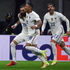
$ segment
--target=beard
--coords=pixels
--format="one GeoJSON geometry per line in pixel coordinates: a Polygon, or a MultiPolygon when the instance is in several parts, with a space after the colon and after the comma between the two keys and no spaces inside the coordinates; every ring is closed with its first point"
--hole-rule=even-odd
{"type": "Polygon", "coordinates": [[[26,16],[26,12],[24,12],[20,14],[22,15],[20,16],[25,17],[26,16]]]}

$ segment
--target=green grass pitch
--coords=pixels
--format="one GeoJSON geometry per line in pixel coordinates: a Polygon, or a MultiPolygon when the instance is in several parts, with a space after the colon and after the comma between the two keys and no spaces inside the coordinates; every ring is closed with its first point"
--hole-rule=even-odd
{"type": "MultiPolygon", "coordinates": [[[[6,64],[7,64],[11,61],[0,61],[0,70],[70,70],[70,62],[58,62],[55,66],[51,66],[51,65],[45,68],[46,69],[41,69],[42,63],[43,62],[37,61],[17,61],[17,64],[14,66],[7,67],[6,64]]],[[[49,63],[51,63],[50,61],[49,63]]]]}

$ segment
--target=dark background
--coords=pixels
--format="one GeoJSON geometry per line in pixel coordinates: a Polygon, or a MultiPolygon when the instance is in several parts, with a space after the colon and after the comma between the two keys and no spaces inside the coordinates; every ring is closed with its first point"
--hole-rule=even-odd
{"type": "MultiPolygon", "coordinates": [[[[20,5],[24,4],[26,0],[0,0],[0,34],[14,34],[12,33],[16,34],[20,33],[22,28],[21,29],[21,25],[18,26],[15,30],[11,29],[11,25],[15,23],[17,20],[17,15],[19,12],[20,5]]],[[[59,0],[31,0],[34,6],[33,10],[38,13],[42,20],[43,22],[43,17],[47,11],[47,4],[52,1],[52,2],[56,4],[56,11],[59,11],[59,0]]],[[[70,11],[69,6],[70,8],[70,0],[63,0],[62,5],[63,3],[62,8],[62,12],[70,21],[70,11]]],[[[45,33],[43,34],[47,34],[47,31],[49,28],[48,24],[46,30],[45,28],[45,33]]],[[[66,26],[64,22],[63,21],[64,25],[65,30],[66,30],[66,26]]]]}

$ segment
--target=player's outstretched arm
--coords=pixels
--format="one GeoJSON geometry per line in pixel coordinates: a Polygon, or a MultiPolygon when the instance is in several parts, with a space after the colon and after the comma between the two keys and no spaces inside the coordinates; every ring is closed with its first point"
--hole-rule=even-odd
{"type": "Polygon", "coordinates": [[[62,20],[66,22],[67,30],[67,31],[66,35],[70,36],[69,25],[69,21],[63,14],[59,13],[59,15],[61,19],[62,20]]]}
{"type": "Polygon", "coordinates": [[[66,22],[67,30],[68,34],[69,32],[69,21],[63,14],[59,13],[59,15],[61,19],[62,20],[66,22]]]}
{"type": "Polygon", "coordinates": [[[19,23],[20,25],[20,21],[16,21],[18,22],[11,26],[12,29],[15,29],[16,28],[19,23]]]}
{"type": "Polygon", "coordinates": [[[47,22],[46,15],[44,17],[43,24],[41,30],[41,34],[43,34],[46,27],[47,22]]]}

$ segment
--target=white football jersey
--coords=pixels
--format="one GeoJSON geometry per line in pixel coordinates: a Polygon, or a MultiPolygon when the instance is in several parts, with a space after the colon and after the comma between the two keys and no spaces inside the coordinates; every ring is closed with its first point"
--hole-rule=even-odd
{"type": "Polygon", "coordinates": [[[18,16],[20,22],[22,26],[22,33],[27,34],[28,32],[28,30],[26,22],[26,16],[25,18],[24,16],[22,20],[19,16],[19,13],[18,16]]]}
{"type": "Polygon", "coordinates": [[[34,34],[36,31],[39,32],[39,29],[32,29],[31,26],[33,26],[37,24],[37,21],[41,20],[38,14],[33,11],[32,12],[28,14],[27,12],[26,17],[26,23],[28,27],[28,34],[29,36],[34,34]]]}
{"type": "Polygon", "coordinates": [[[61,20],[65,21],[67,26],[67,31],[69,31],[69,21],[65,16],[60,13],[55,11],[53,15],[50,15],[49,11],[47,14],[46,12],[46,16],[45,14],[42,27],[42,30],[43,32],[46,26],[47,22],[49,23],[52,34],[55,34],[60,28],[63,29],[63,27],[61,23],[61,20]]]}

